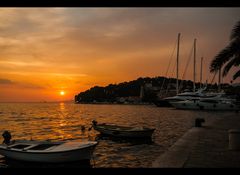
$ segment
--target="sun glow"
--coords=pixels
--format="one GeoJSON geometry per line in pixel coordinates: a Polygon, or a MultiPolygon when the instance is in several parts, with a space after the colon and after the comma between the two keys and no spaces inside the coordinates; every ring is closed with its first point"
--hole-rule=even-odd
{"type": "Polygon", "coordinates": [[[66,94],[65,93],[64,91],[60,91],[60,95],[62,96],[66,94]]]}

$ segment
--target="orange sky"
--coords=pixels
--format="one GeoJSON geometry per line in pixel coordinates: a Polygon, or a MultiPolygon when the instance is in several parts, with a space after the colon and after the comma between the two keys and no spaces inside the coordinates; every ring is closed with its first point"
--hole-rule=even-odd
{"type": "MultiPolygon", "coordinates": [[[[96,85],[105,86],[111,83],[116,83],[133,80],[142,77],[165,76],[166,68],[172,54],[178,33],[181,32],[180,59],[180,77],[182,77],[192,46],[194,38],[197,38],[197,78],[199,82],[199,63],[200,57],[204,56],[203,79],[210,82],[213,75],[209,74],[209,64],[211,59],[223,48],[227,45],[232,28],[239,19],[240,13],[240,8],[0,8],[0,102],[47,101],[73,100],[74,95],[96,85]],[[60,96],[60,91],[65,91],[64,95],[60,96]]],[[[192,79],[192,63],[191,61],[184,79],[192,79]]],[[[230,81],[232,74],[223,79],[225,83],[230,81]]],[[[172,62],[171,73],[167,76],[175,76],[172,62]]]]}

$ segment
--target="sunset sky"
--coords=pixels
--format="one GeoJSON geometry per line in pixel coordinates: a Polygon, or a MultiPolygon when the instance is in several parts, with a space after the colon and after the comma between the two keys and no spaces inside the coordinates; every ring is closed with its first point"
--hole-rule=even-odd
{"type": "MultiPolygon", "coordinates": [[[[105,86],[111,83],[117,83],[134,80],[140,77],[147,77],[165,76],[167,67],[177,40],[177,34],[181,32],[180,53],[180,77],[181,79],[195,38],[197,39],[197,81],[199,81],[200,58],[204,57],[203,70],[203,80],[210,82],[213,76],[209,71],[209,63],[219,51],[228,44],[230,33],[233,27],[240,18],[240,8],[0,8],[0,102],[27,102],[73,100],[75,95],[96,85],[105,86]]],[[[184,79],[193,80],[193,62],[191,61],[184,79]]],[[[172,62],[168,76],[175,77],[174,62],[172,62]]],[[[231,72],[223,81],[229,83],[232,76],[231,72]]],[[[234,82],[240,82],[239,78],[234,82]]],[[[175,62],[175,54],[173,57],[175,62]]]]}

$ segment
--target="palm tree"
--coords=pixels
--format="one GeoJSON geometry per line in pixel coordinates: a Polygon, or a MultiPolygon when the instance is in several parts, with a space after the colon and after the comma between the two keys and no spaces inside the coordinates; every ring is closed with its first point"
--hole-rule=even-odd
{"type": "Polygon", "coordinates": [[[238,67],[239,70],[233,75],[233,80],[234,80],[239,77],[240,77],[240,54],[240,21],[238,21],[232,30],[230,37],[230,43],[222,50],[218,53],[212,61],[210,67],[210,72],[217,72],[221,67],[225,65],[223,72],[223,76],[226,76],[229,71],[233,66],[238,67]]]}

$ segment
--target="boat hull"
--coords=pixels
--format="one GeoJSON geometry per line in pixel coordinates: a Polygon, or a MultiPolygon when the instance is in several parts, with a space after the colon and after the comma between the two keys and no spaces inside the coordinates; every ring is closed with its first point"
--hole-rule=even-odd
{"type": "Polygon", "coordinates": [[[115,130],[107,129],[96,126],[94,126],[94,129],[98,131],[102,134],[107,135],[118,137],[122,137],[135,138],[146,138],[151,137],[155,129],[151,129],[142,131],[129,131],[115,130]]]}
{"type": "Polygon", "coordinates": [[[170,104],[172,103],[170,103],[166,100],[158,100],[153,103],[158,107],[174,107],[170,104]]]}
{"type": "Polygon", "coordinates": [[[235,104],[224,103],[212,104],[207,103],[203,102],[199,102],[199,105],[202,110],[211,110],[226,111],[236,111],[240,110],[239,106],[238,106],[235,104]]]}
{"type": "Polygon", "coordinates": [[[32,162],[51,163],[56,163],[71,162],[85,160],[90,160],[92,156],[96,144],[83,148],[82,148],[71,150],[64,151],[46,152],[34,152],[19,150],[15,150],[7,147],[1,146],[0,147],[0,154],[6,157],[7,158],[22,161],[32,162]]]}
{"type": "Polygon", "coordinates": [[[186,101],[180,101],[178,102],[171,102],[172,106],[176,108],[177,109],[184,109],[193,110],[197,110],[201,109],[201,108],[198,103],[199,102],[194,103],[196,102],[186,101]]]}

